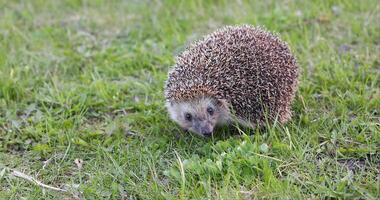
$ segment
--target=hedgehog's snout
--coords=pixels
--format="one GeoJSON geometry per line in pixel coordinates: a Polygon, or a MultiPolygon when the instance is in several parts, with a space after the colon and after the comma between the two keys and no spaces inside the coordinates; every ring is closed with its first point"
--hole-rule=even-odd
{"type": "Polygon", "coordinates": [[[212,135],[212,131],[203,130],[202,133],[205,137],[210,137],[212,135]]]}
{"type": "Polygon", "coordinates": [[[213,125],[210,123],[206,121],[201,121],[197,123],[195,123],[195,127],[197,131],[198,130],[199,133],[206,137],[210,137],[212,135],[213,129],[213,125]]]}

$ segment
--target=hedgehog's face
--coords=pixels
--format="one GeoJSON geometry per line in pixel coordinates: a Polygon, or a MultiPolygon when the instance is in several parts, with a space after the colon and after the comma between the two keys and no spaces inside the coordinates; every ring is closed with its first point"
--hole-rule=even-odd
{"type": "Polygon", "coordinates": [[[215,126],[219,123],[223,123],[227,119],[228,115],[227,111],[221,103],[216,100],[209,98],[201,98],[196,100],[183,102],[178,102],[174,103],[170,102],[167,103],[167,108],[170,115],[172,119],[178,123],[184,130],[190,131],[199,135],[208,137],[212,135],[215,126]]]}

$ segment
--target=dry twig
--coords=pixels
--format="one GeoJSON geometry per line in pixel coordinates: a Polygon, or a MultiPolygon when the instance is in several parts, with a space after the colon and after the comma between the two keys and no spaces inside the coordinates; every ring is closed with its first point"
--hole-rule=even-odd
{"type": "Polygon", "coordinates": [[[12,170],[12,173],[11,174],[16,177],[22,178],[29,181],[34,183],[39,186],[49,189],[57,191],[66,192],[68,191],[60,188],[59,188],[47,185],[39,181],[32,177],[21,172],[16,170],[12,170]]]}

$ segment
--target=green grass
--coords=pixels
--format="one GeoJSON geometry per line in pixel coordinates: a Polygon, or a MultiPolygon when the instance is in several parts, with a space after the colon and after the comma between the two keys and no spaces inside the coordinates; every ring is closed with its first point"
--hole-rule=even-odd
{"type": "Polygon", "coordinates": [[[206,199],[320,199],[324,198],[353,199],[380,199],[380,3],[376,0],[354,1],[236,1],[152,1],[52,0],[14,1],[0,0],[0,199],[69,199],[74,198],[97,199],[206,199]],[[163,88],[168,69],[174,62],[174,55],[183,50],[187,44],[223,25],[243,23],[261,25],[280,34],[282,39],[288,42],[297,58],[302,69],[300,87],[293,105],[294,118],[284,126],[273,125],[263,130],[225,128],[218,130],[215,139],[205,139],[183,133],[176,124],[170,121],[164,107],[163,88]],[[11,174],[14,169],[25,173],[48,185],[68,189],[67,193],[48,190],[11,174]],[[76,159],[84,160],[82,169],[75,164],[76,159]]]}

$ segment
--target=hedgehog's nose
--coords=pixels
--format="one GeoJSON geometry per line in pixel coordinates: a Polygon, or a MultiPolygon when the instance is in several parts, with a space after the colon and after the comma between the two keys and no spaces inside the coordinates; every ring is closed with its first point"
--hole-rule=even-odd
{"type": "Polygon", "coordinates": [[[212,134],[212,132],[202,132],[202,134],[206,137],[210,137],[212,134]]]}
{"type": "Polygon", "coordinates": [[[204,136],[206,137],[210,137],[211,136],[213,131],[213,127],[210,123],[203,121],[199,123],[198,128],[198,133],[200,133],[204,136]]]}
{"type": "Polygon", "coordinates": [[[212,129],[210,128],[205,128],[201,129],[202,136],[203,134],[205,137],[209,137],[212,136],[212,129]]]}

